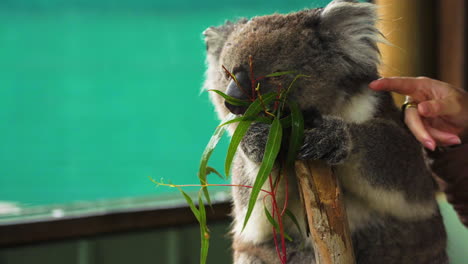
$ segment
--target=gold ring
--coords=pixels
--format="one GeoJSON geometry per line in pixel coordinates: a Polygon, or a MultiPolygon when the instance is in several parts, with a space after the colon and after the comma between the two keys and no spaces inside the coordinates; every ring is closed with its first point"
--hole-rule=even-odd
{"type": "Polygon", "coordinates": [[[417,103],[411,102],[405,102],[402,106],[402,111],[404,111],[409,108],[417,108],[417,103]]]}

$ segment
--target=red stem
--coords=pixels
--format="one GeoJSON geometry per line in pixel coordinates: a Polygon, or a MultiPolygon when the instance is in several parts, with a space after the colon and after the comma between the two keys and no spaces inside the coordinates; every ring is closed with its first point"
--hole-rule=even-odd
{"type": "MultiPolygon", "coordinates": [[[[282,212],[281,213],[281,217],[284,216],[286,210],[288,205],[289,196],[288,195],[288,177],[287,173],[283,173],[285,181],[285,199],[282,212]]],[[[285,168],[284,170],[286,170],[285,168]]]]}
{"type": "MultiPolygon", "coordinates": [[[[284,229],[281,215],[278,211],[278,207],[276,199],[276,191],[274,187],[271,174],[270,173],[269,180],[270,188],[272,191],[272,216],[274,219],[277,214],[277,218],[280,231],[281,245],[282,252],[281,252],[280,254],[278,246],[277,249],[278,255],[280,258],[282,264],[286,264],[287,262],[287,256],[285,238],[284,233],[284,229]]],[[[274,231],[274,238],[275,240],[276,241],[276,231],[274,231]]],[[[278,243],[276,242],[275,242],[275,246],[278,243]]]]}
{"type": "Polygon", "coordinates": [[[274,226],[272,226],[273,235],[276,251],[278,255],[278,258],[282,261],[280,262],[284,262],[282,260],[281,251],[280,251],[278,242],[277,238],[277,234],[274,226]]]}
{"type": "MultiPolygon", "coordinates": [[[[277,91],[277,99],[280,99],[280,97],[282,86],[281,84],[278,84],[277,91]]],[[[275,102],[274,106],[274,110],[275,112],[278,108],[279,100],[278,100],[276,101],[275,102]]]]}
{"type": "Polygon", "coordinates": [[[228,70],[226,68],[223,64],[222,66],[223,70],[236,82],[236,84],[241,91],[252,101],[254,101],[254,98],[250,96],[249,95],[245,90],[240,84],[233,74],[228,70]]]}
{"type": "Polygon", "coordinates": [[[255,98],[256,82],[253,69],[253,59],[252,55],[249,55],[249,62],[250,74],[251,86],[252,98],[255,98]]]}
{"type": "MultiPolygon", "coordinates": [[[[282,252],[279,247],[276,230],[274,226],[272,225],[273,236],[276,250],[278,257],[282,263],[282,264],[286,264],[284,263],[283,262],[283,258],[281,254],[282,252]]],[[[272,208],[272,217],[274,220],[276,213],[276,203],[275,194],[274,192],[272,196],[271,194],[272,208]]],[[[270,187],[272,187],[271,181],[272,182],[271,178],[271,174],[269,177],[270,187]]],[[[281,237],[281,234],[280,235],[281,237]]]]}

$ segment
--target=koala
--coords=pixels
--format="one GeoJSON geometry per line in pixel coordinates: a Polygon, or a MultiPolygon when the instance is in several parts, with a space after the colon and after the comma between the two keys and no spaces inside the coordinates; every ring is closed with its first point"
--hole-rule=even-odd
{"type": "MultiPolygon", "coordinates": [[[[373,91],[367,88],[369,82],[379,78],[378,69],[380,55],[377,45],[383,38],[375,26],[377,17],[374,4],[335,0],[323,8],[304,10],[288,14],[276,14],[229,22],[217,27],[210,27],[204,33],[207,50],[207,67],[205,88],[220,90],[235,98],[246,99],[236,83],[221,69],[223,65],[238,78],[239,83],[248,85],[251,81],[249,71],[249,56],[252,57],[256,76],[263,76],[275,72],[294,70],[311,77],[298,79],[290,93],[290,98],[296,101],[303,112],[305,123],[304,141],[296,158],[304,160],[322,160],[330,165],[341,186],[357,263],[413,264],[418,263],[449,263],[446,251],[446,234],[435,196],[436,186],[423,156],[423,150],[401,120],[400,111],[395,107],[390,93],[373,91]]],[[[249,188],[233,188],[233,223],[232,227],[234,264],[280,263],[276,253],[271,225],[263,212],[263,198],[260,194],[248,224],[242,229],[250,193],[249,188]]],[[[233,164],[232,175],[233,184],[253,185],[263,156],[269,128],[269,124],[253,123],[241,143],[233,164]]],[[[288,263],[314,263],[313,247],[302,223],[301,232],[285,218],[285,230],[295,240],[287,243],[288,263]]],[[[221,120],[231,113],[242,116],[246,107],[231,105],[215,93],[211,93],[210,97],[221,120]]],[[[290,209],[298,219],[306,218],[296,185],[289,184],[288,192],[290,209]]],[[[277,90],[277,80],[264,79],[261,84],[261,93],[277,90]]],[[[284,200],[286,190],[279,188],[277,200],[284,200]]],[[[285,84],[291,83],[293,76],[282,76],[285,84]]],[[[295,183],[294,175],[289,179],[289,183],[295,183]]],[[[236,127],[230,127],[231,134],[236,127]]],[[[279,175],[274,168],[273,175],[279,175]]]]}

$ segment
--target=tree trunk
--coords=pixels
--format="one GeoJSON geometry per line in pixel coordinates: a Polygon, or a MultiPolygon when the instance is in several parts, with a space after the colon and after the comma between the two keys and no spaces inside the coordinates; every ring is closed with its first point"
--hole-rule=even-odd
{"type": "Polygon", "coordinates": [[[355,260],[349,228],[346,214],[339,185],[329,166],[323,162],[319,161],[296,161],[295,167],[300,191],[306,213],[317,264],[354,264],[355,260]]]}

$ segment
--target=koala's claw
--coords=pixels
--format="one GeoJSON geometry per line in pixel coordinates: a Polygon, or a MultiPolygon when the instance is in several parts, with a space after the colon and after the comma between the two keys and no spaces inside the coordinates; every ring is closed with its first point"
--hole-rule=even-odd
{"type": "Polygon", "coordinates": [[[323,122],[318,127],[305,130],[304,137],[304,143],[298,153],[297,158],[303,160],[312,159],[319,160],[323,160],[330,164],[338,164],[344,161],[348,157],[350,146],[350,140],[348,132],[346,130],[346,125],[342,120],[328,117],[329,118],[324,118],[323,122]]]}
{"type": "MultiPolygon", "coordinates": [[[[347,131],[346,124],[341,119],[325,117],[318,127],[304,130],[304,142],[298,153],[297,158],[303,160],[312,159],[319,160],[323,160],[330,164],[338,164],[345,160],[349,154],[350,144],[350,137],[347,131]]],[[[262,123],[253,123],[242,140],[240,145],[245,155],[251,160],[258,163],[262,161],[268,136],[270,125],[262,123]]]]}

